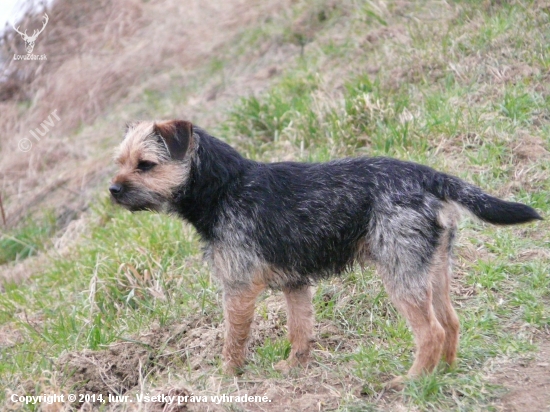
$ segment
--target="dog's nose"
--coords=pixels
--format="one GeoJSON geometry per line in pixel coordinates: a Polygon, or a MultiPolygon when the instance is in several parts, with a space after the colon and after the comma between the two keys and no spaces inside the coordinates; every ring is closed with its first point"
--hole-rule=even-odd
{"type": "Polygon", "coordinates": [[[115,196],[121,193],[122,191],[122,185],[121,185],[117,183],[113,183],[109,188],[110,193],[114,196],[115,196]]]}

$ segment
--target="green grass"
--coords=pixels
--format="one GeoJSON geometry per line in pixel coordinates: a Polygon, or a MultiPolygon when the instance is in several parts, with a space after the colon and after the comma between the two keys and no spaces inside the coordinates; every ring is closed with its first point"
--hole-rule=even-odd
{"type": "Polygon", "coordinates": [[[22,260],[39,252],[47,248],[49,239],[56,232],[56,219],[54,213],[47,213],[44,217],[40,218],[29,217],[15,228],[0,234],[0,265],[10,262],[22,260]]]}
{"type": "Polygon", "coordinates": [[[182,267],[182,259],[199,252],[195,236],[190,230],[184,231],[181,221],[161,216],[133,215],[115,209],[105,201],[100,210],[95,212],[96,223],[90,228],[90,236],[73,251],[73,256],[67,259],[58,259],[29,285],[4,284],[5,290],[0,297],[0,320],[19,328],[25,339],[32,343],[33,350],[25,350],[25,367],[23,368],[17,355],[22,348],[18,345],[2,349],[2,371],[31,373],[45,356],[55,356],[64,351],[80,348],[98,349],[123,337],[127,337],[154,323],[162,326],[188,315],[207,311],[218,304],[215,290],[210,287],[207,273],[199,268],[182,267]],[[192,279],[181,275],[187,272],[194,274],[192,279]],[[173,241],[165,241],[166,236],[173,241]],[[32,321],[40,317],[40,322],[32,321]]]}
{"type": "MultiPolygon", "coordinates": [[[[297,52],[270,88],[260,95],[243,96],[229,105],[223,120],[214,130],[256,160],[288,159],[322,161],[349,155],[383,155],[421,162],[460,176],[506,198],[529,203],[547,217],[550,210],[550,181],[549,164],[548,91],[544,75],[550,66],[546,12],[532,12],[535,3],[490,5],[459,1],[447,6],[421,2],[381,9],[370,1],[345,2],[333,7],[326,1],[301,1],[281,19],[273,19],[242,35],[241,41],[209,62],[204,70],[215,76],[231,63],[231,53],[242,53],[268,41],[281,47],[294,43],[297,52]],[[539,144],[533,159],[524,159],[517,152],[527,134],[539,144]],[[286,20],[304,18],[309,38],[286,20]],[[434,23],[430,13],[443,16],[434,23]]],[[[312,368],[284,377],[272,367],[291,350],[284,334],[285,317],[271,295],[260,302],[257,316],[264,335],[255,341],[250,361],[239,384],[248,390],[265,384],[284,388],[288,396],[328,386],[341,395],[336,410],[377,410],[398,404],[413,410],[495,410],[505,391],[487,378],[487,366],[492,360],[517,357],[537,351],[536,341],[550,326],[550,296],[548,220],[523,227],[499,228],[465,220],[458,241],[453,289],[462,328],[458,364],[449,371],[443,367],[429,375],[406,383],[404,392],[380,397],[384,380],[406,372],[412,361],[414,343],[406,324],[388,301],[381,282],[372,269],[355,269],[339,278],[319,283],[314,300],[319,327],[312,368]],[[350,389],[360,385],[360,393],[350,389]]],[[[220,290],[202,261],[199,240],[193,229],[175,218],[150,214],[134,214],[115,208],[106,199],[89,212],[91,223],[85,236],[68,255],[55,257],[39,275],[21,284],[5,283],[0,299],[0,329],[13,334],[15,343],[0,346],[0,387],[17,390],[33,379],[41,390],[56,387],[56,360],[64,352],[105,349],[116,342],[132,339],[156,325],[169,328],[188,320],[203,320],[214,328],[220,328],[222,317],[220,290]]],[[[185,369],[177,365],[145,378],[150,388],[178,378],[198,392],[208,390],[213,375],[224,394],[236,390],[232,380],[221,375],[220,353],[204,358],[199,369],[192,366],[197,355],[190,348],[185,369]]],[[[29,223],[19,231],[1,236],[0,263],[20,259],[40,249],[53,233],[49,224],[29,223]]],[[[188,96],[179,89],[172,92],[146,90],[137,114],[159,111],[188,96]]],[[[10,402],[0,393],[0,402],[10,402]]]]}

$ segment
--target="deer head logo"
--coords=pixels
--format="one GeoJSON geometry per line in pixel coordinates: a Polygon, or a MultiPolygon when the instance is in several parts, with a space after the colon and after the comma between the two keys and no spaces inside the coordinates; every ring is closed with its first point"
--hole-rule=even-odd
{"type": "Polygon", "coordinates": [[[26,29],[24,33],[18,30],[19,26],[16,29],[14,25],[13,27],[16,32],[21,35],[21,36],[25,42],[25,46],[27,53],[27,54],[31,54],[33,50],[35,45],[35,41],[38,36],[45,28],[49,20],[49,16],[45,13],[43,17],[43,27],[39,30],[34,30],[33,35],[31,36],[27,35],[26,29]]]}

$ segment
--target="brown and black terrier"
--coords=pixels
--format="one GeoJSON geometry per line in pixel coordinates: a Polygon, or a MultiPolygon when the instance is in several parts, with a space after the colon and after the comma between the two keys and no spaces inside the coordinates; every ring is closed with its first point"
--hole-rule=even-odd
{"type": "MultiPolygon", "coordinates": [[[[307,363],[313,336],[314,317],[311,286],[315,281],[344,271],[355,263],[370,261],[375,264],[392,301],[411,327],[416,343],[416,358],[407,375],[412,377],[434,370],[441,357],[450,365],[455,362],[459,338],[459,321],[450,300],[451,252],[461,208],[487,222],[504,225],[529,222],[541,218],[535,210],[526,205],[500,200],[457,178],[418,164],[387,158],[347,158],[324,163],[262,163],[243,158],[236,150],[186,121],[175,120],[162,122],[140,122],[129,126],[116,158],[120,168],[109,189],[115,202],[132,211],[147,210],[177,214],[195,227],[204,242],[214,275],[222,284],[226,327],[223,354],[226,372],[234,372],[243,366],[248,338],[257,296],[267,287],[282,289],[287,303],[289,337],[292,347],[289,358],[278,365],[284,369],[307,363]]],[[[398,387],[401,378],[392,381],[398,387]]]]}

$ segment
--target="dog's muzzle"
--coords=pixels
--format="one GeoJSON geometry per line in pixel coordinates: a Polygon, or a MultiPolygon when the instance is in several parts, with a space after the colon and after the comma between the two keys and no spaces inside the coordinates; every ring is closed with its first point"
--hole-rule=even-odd
{"type": "Polygon", "coordinates": [[[123,187],[121,184],[115,183],[116,184],[112,184],[109,188],[109,190],[112,196],[116,198],[121,195],[123,191],[123,187]]]}

